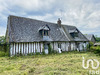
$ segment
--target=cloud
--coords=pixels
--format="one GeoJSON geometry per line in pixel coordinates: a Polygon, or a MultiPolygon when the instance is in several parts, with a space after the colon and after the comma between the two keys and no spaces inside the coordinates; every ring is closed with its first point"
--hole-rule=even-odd
{"type": "Polygon", "coordinates": [[[72,25],[76,26],[78,29],[84,33],[90,33],[90,34],[92,33],[100,36],[99,31],[100,33],[100,13],[99,15],[100,11],[100,1],[98,0],[13,0],[15,1],[11,0],[0,0],[0,22],[2,27],[6,27],[7,23],[6,25],[7,17],[9,14],[14,15],[20,16],[27,17],[31,18],[36,19],[47,21],[56,23],[57,19],[57,18],[61,18],[63,24],[72,25]]]}
{"type": "Polygon", "coordinates": [[[54,0],[13,0],[15,1],[11,0],[4,0],[4,1],[7,5],[9,3],[10,10],[11,8],[12,10],[14,6],[14,9],[16,7],[22,10],[23,11],[32,11],[45,10],[49,9],[53,6],[50,5],[52,4],[56,1],[54,0]],[[12,2],[13,2],[13,3],[12,4],[12,2]]]}
{"type": "Polygon", "coordinates": [[[4,36],[6,32],[6,27],[4,27],[0,26],[0,36],[4,36]]]}
{"type": "Polygon", "coordinates": [[[39,16],[33,16],[31,15],[27,17],[40,20],[45,20],[54,16],[50,14],[46,14],[42,16],[38,15],[39,16]]]}

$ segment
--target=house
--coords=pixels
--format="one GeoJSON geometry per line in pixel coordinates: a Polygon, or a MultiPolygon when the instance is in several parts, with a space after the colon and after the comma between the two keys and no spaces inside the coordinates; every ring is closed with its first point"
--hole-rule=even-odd
{"type": "Polygon", "coordinates": [[[57,22],[58,23],[52,23],[38,20],[27,18],[21,17],[10,15],[8,18],[7,27],[6,36],[6,40],[10,45],[10,55],[12,56],[17,54],[18,53],[23,53],[21,54],[26,55],[30,53],[34,53],[38,52],[42,53],[43,51],[44,50],[47,55],[48,53],[48,46],[51,46],[53,50],[56,50],[61,49],[63,51],[67,51],[80,50],[80,51],[86,48],[87,44],[88,44],[88,40],[87,39],[75,26],[65,25],[61,24],[61,20],[59,18],[57,22]]]}
{"type": "Polygon", "coordinates": [[[85,37],[91,42],[95,43],[96,41],[96,39],[94,35],[92,34],[86,34],[85,37]]]}

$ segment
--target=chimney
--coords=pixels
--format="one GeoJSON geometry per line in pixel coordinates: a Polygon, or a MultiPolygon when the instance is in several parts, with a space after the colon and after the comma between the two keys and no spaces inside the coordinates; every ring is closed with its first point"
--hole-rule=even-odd
{"type": "Polygon", "coordinates": [[[59,17],[57,23],[61,28],[61,21],[59,17]]]}

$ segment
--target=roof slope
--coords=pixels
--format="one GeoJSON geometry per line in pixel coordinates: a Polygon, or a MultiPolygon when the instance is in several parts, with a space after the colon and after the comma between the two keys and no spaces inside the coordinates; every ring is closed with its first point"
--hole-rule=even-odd
{"type": "Polygon", "coordinates": [[[70,39],[70,41],[88,41],[88,40],[78,29],[74,26],[63,25],[63,27],[66,31],[67,35],[70,39]],[[77,30],[78,32],[78,37],[73,38],[70,34],[70,30],[71,31],[75,30],[73,31],[77,30]]]}
{"type": "Polygon", "coordinates": [[[79,40],[76,40],[71,37],[68,31],[71,29],[76,29],[76,27],[74,26],[62,25],[62,28],[60,29],[59,25],[55,23],[51,23],[38,20],[21,17],[15,16],[10,15],[8,18],[8,23],[9,21],[8,26],[9,33],[8,31],[9,38],[9,42],[32,42],[37,41],[35,42],[43,41],[43,39],[41,35],[39,33],[39,28],[40,28],[45,25],[48,25],[50,29],[50,39],[53,41],[87,41],[87,40],[84,36],[83,34],[79,33],[80,35],[79,40]]]}
{"type": "Polygon", "coordinates": [[[91,41],[93,37],[95,40],[95,38],[93,34],[86,34],[85,37],[90,41],[91,41]]]}

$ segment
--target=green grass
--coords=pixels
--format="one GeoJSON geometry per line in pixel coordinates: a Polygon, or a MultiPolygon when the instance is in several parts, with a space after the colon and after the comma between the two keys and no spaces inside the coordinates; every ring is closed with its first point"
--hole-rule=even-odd
{"type": "Polygon", "coordinates": [[[64,53],[58,54],[42,55],[25,56],[17,57],[0,57],[0,75],[89,75],[89,74],[88,70],[92,68],[90,66],[89,69],[85,70],[84,68],[83,70],[82,63],[82,57],[84,56],[86,60],[91,59],[96,59],[100,61],[100,56],[98,56],[92,53],[88,52],[84,53],[74,52],[66,52],[64,53]]]}

